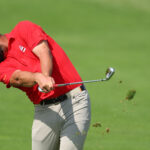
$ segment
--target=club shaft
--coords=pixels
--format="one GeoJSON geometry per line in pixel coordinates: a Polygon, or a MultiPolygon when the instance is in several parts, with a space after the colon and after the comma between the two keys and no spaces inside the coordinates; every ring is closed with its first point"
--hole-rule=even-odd
{"type": "Polygon", "coordinates": [[[59,87],[63,86],[72,85],[78,84],[87,83],[97,82],[106,81],[108,79],[99,79],[97,80],[91,80],[87,81],[75,82],[62,84],[56,84],[55,87],[59,87]]]}
{"type": "MultiPolygon", "coordinates": [[[[70,85],[81,84],[86,83],[99,82],[103,81],[107,81],[111,78],[115,71],[114,68],[110,67],[109,69],[108,67],[106,74],[106,78],[102,79],[95,80],[91,80],[78,82],[67,83],[61,84],[55,84],[54,87],[60,87],[70,85]]],[[[40,92],[44,92],[43,91],[39,86],[38,89],[40,92]]]]}

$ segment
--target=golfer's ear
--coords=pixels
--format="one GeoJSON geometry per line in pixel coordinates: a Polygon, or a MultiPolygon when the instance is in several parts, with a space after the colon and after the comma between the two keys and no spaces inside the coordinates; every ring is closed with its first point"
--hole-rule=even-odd
{"type": "Polygon", "coordinates": [[[15,86],[20,86],[19,79],[19,75],[21,71],[19,70],[15,70],[17,71],[14,71],[10,79],[10,85],[15,86]]]}

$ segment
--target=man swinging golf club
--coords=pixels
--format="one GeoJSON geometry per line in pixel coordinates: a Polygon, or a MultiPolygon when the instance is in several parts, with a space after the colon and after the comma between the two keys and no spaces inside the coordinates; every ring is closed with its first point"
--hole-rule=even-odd
{"type": "Polygon", "coordinates": [[[106,81],[110,79],[114,72],[114,68],[109,68],[107,71],[106,78],[104,79],[87,81],[83,81],[67,56],[63,50],[50,36],[45,33],[41,27],[29,21],[22,21],[17,24],[13,30],[9,33],[4,35],[0,34],[0,81],[6,84],[8,88],[12,86],[17,88],[25,92],[33,104],[34,104],[35,112],[32,129],[32,150],[82,150],[84,143],[88,130],[90,123],[91,114],[90,109],[90,102],[89,98],[88,93],[83,84],[84,83],[106,81]]]}
{"type": "Polygon", "coordinates": [[[57,87],[55,89],[55,83],[66,83],[82,81],[82,80],[78,73],[65,53],[62,49],[50,36],[45,33],[41,27],[29,21],[23,21],[19,22],[11,32],[7,34],[0,35],[0,81],[6,84],[7,88],[12,86],[18,88],[26,93],[29,98],[34,105],[35,109],[35,113],[34,118],[32,129],[32,150],[82,150],[84,143],[88,130],[90,122],[90,105],[88,93],[83,84],[67,85],[69,86],[57,87]],[[43,93],[38,90],[39,86],[43,93]]]}

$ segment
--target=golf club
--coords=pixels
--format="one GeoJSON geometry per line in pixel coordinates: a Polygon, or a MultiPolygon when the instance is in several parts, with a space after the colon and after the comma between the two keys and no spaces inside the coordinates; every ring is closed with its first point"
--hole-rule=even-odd
{"type": "MultiPolygon", "coordinates": [[[[64,86],[77,84],[88,83],[96,82],[107,81],[112,77],[115,72],[115,69],[111,67],[110,67],[106,70],[106,74],[105,78],[96,80],[91,80],[78,82],[74,82],[61,84],[55,84],[54,88],[55,87],[60,87],[64,86]]],[[[38,89],[40,92],[44,92],[43,91],[39,86],[38,89]]]]}

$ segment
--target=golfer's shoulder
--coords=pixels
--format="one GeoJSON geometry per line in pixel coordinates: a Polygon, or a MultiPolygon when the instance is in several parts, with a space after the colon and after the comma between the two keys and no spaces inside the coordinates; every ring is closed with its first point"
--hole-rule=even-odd
{"type": "Polygon", "coordinates": [[[16,25],[16,28],[26,28],[35,27],[37,25],[32,22],[27,20],[24,21],[17,22],[19,23],[16,25]]]}
{"type": "Polygon", "coordinates": [[[26,20],[24,21],[17,22],[19,23],[17,24],[16,25],[12,31],[13,34],[16,38],[16,36],[19,37],[17,36],[22,37],[28,36],[27,35],[32,33],[36,30],[39,29],[38,25],[35,24],[30,21],[26,20]]]}

